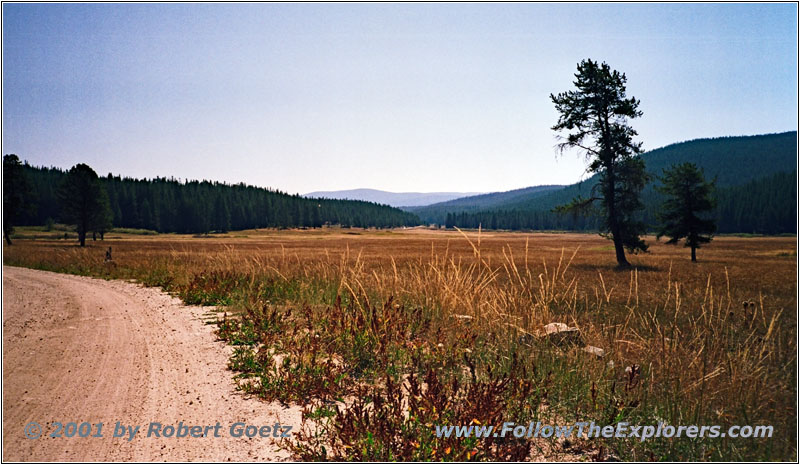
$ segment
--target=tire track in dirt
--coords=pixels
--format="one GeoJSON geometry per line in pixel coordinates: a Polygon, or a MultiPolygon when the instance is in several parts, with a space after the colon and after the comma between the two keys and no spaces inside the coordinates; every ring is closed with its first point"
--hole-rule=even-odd
{"type": "Polygon", "coordinates": [[[236,392],[231,372],[225,369],[231,348],[215,338],[212,325],[202,323],[208,309],[182,305],[179,300],[156,289],[120,281],[111,281],[3,266],[3,461],[272,461],[289,459],[286,451],[280,451],[272,438],[231,438],[227,432],[231,424],[239,421],[258,426],[278,423],[299,429],[301,418],[300,407],[284,408],[278,404],[261,402],[236,392]],[[176,425],[180,422],[191,425],[222,425],[219,437],[191,438],[145,438],[149,422],[176,425]],[[54,421],[103,423],[103,438],[50,438],[54,421]],[[115,423],[141,426],[133,441],[112,437],[115,423]],[[24,434],[25,425],[33,420],[43,426],[44,434],[39,439],[27,439],[24,434]]]}

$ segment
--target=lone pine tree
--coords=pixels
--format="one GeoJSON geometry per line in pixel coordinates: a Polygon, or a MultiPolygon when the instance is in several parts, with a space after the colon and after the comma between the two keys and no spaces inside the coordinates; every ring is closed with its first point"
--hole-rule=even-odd
{"type": "Polygon", "coordinates": [[[589,162],[588,171],[598,175],[598,183],[592,189],[592,195],[588,198],[576,197],[570,204],[559,207],[557,211],[579,211],[588,209],[596,200],[601,204],[602,213],[601,234],[611,238],[614,244],[618,266],[630,267],[625,255],[626,249],[632,253],[647,250],[647,246],[639,236],[645,232],[645,224],[636,218],[636,212],[644,207],[639,196],[648,179],[643,160],[638,156],[642,151],[642,143],[632,141],[638,133],[628,124],[628,120],[643,115],[639,108],[640,100],[626,96],[626,74],[611,69],[607,64],[586,59],[579,64],[574,83],[576,89],[550,96],[559,114],[558,122],[552,129],[558,132],[568,132],[559,145],[560,152],[573,147],[583,152],[589,162]]]}

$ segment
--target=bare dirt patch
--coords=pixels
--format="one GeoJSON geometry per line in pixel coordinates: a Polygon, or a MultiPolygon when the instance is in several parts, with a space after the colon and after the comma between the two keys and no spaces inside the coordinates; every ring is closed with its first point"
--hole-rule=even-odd
{"type": "Polygon", "coordinates": [[[289,458],[271,438],[231,438],[228,429],[235,421],[255,425],[291,425],[298,430],[301,420],[300,410],[247,398],[236,392],[230,371],[225,370],[231,349],[214,337],[213,326],[204,323],[210,316],[208,308],[185,306],[177,299],[157,290],[122,281],[110,281],[3,266],[3,461],[275,461],[289,458]],[[181,421],[189,425],[222,425],[221,437],[189,438],[145,438],[149,422],[176,425],[181,421]],[[49,438],[54,422],[103,423],[103,438],[49,438]],[[112,437],[115,422],[141,427],[133,441],[112,437]],[[43,426],[44,434],[38,439],[27,439],[24,433],[25,424],[34,421],[43,426]]]}

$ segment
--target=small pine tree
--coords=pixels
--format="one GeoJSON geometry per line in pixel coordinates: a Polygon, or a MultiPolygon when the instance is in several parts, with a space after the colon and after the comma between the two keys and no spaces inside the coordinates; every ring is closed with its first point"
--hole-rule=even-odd
{"type": "Polygon", "coordinates": [[[702,171],[693,163],[684,163],[665,170],[661,180],[663,184],[657,189],[668,197],[663,204],[659,218],[661,222],[658,238],[666,235],[670,238],[667,243],[674,244],[685,237],[685,247],[691,247],[691,262],[696,262],[696,249],[712,240],[712,235],[716,230],[716,221],[707,214],[715,208],[716,201],[713,196],[714,182],[705,181],[702,171]]]}
{"type": "Polygon", "coordinates": [[[105,188],[101,188],[99,192],[99,204],[92,219],[92,224],[91,228],[95,233],[100,235],[101,240],[104,240],[104,234],[113,228],[113,213],[111,209],[108,195],[105,188]]]}
{"type": "Polygon", "coordinates": [[[85,238],[88,231],[92,229],[98,215],[104,209],[102,193],[103,188],[95,171],[86,164],[77,164],[70,169],[59,190],[59,198],[61,205],[62,220],[77,225],[77,231],[81,248],[85,245],[85,238]]]}

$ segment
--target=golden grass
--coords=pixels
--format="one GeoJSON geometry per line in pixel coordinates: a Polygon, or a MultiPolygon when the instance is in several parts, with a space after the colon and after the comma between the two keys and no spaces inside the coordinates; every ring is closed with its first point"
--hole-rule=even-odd
{"type": "MultiPolygon", "coordinates": [[[[340,294],[386,300],[391,297],[429,310],[442,329],[431,343],[455,343],[459,335],[452,315],[473,316],[473,331],[494,336],[499,353],[511,350],[522,335],[538,333],[544,323],[561,322],[580,327],[586,342],[603,348],[608,355],[598,362],[576,351],[563,354],[584,376],[613,393],[615,379],[624,379],[624,367],[636,364],[642,368],[644,391],[636,402],[648,405],[650,415],[678,424],[772,424],[777,431],[766,453],[742,452],[748,444],[724,441],[703,455],[685,455],[694,459],[725,458],[796,459],[796,357],[797,319],[796,238],[719,237],[698,252],[698,264],[690,263],[688,250],[647,238],[651,252],[629,257],[636,269],[618,272],[607,240],[591,234],[434,231],[423,229],[380,231],[325,229],[304,231],[251,230],[204,238],[177,235],[137,236],[110,233],[106,242],[90,242],[82,249],[62,240],[20,240],[4,250],[4,263],[85,274],[137,279],[178,292],[199,288],[198,277],[216,273],[235,278],[223,292],[233,296],[227,303],[252,301],[262,294],[264,277],[297,283],[302,289],[292,294],[293,299],[313,300],[322,282],[340,294]],[[113,247],[114,264],[103,263],[106,246],[113,247]]],[[[585,400],[570,400],[576,411],[591,411],[595,395],[594,383],[585,400]]],[[[681,451],[663,457],[682,459],[681,451]]]]}

